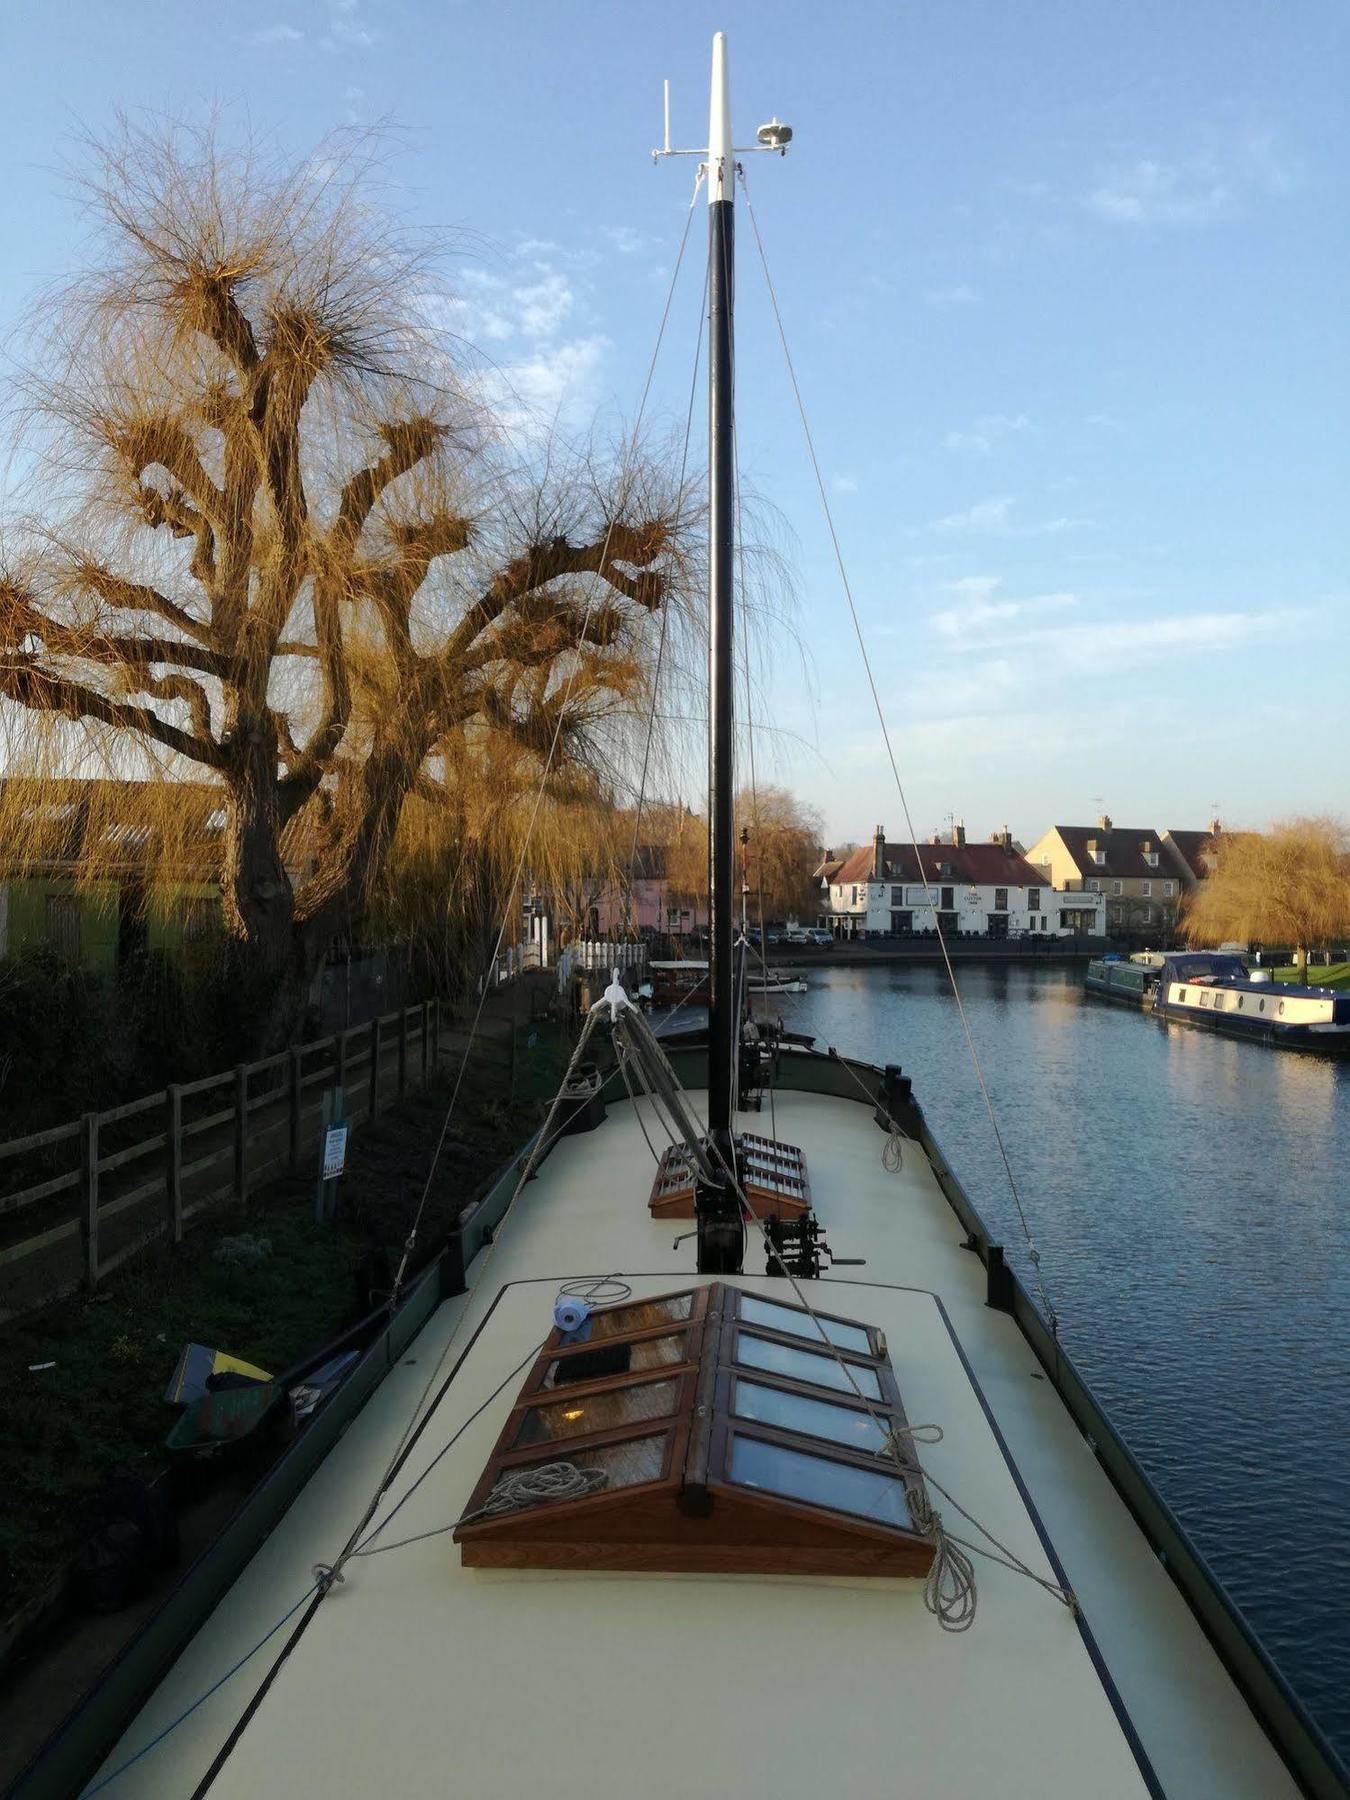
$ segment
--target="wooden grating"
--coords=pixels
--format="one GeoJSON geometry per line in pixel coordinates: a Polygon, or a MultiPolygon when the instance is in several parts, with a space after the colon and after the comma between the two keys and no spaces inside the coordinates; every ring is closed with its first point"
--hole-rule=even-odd
{"type": "MultiPolygon", "coordinates": [[[[811,1208],[811,1195],[804,1153],[797,1147],[748,1131],[737,1136],[738,1168],[743,1189],[750,1204],[746,1217],[796,1219],[811,1208]]],[[[687,1149],[682,1145],[670,1145],[663,1155],[655,1175],[649,1199],[649,1211],[655,1219],[694,1219],[695,1175],[687,1149]]]]}

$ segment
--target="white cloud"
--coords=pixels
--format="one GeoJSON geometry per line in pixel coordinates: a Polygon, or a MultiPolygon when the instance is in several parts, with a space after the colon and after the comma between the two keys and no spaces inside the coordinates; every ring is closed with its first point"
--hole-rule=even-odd
{"type": "Polygon", "coordinates": [[[519,327],[526,336],[537,337],[553,335],[574,305],[574,295],[568,282],[560,272],[540,266],[538,280],[513,290],[512,298],[518,311],[519,327]]]}
{"type": "Polygon", "coordinates": [[[323,48],[330,52],[346,49],[365,49],[373,47],[380,39],[382,33],[359,18],[357,0],[329,0],[328,34],[320,40],[323,48]]]}
{"type": "Polygon", "coordinates": [[[932,615],[929,621],[939,636],[952,646],[984,642],[989,625],[1007,626],[1013,622],[1062,612],[1079,606],[1078,595],[1068,592],[1047,593],[1018,600],[995,597],[1003,579],[979,575],[944,584],[942,591],[954,596],[954,604],[932,615]]]}
{"type": "Polygon", "coordinates": [[[930,290],[927,297],[930,304],[939,307],[961,307],[978,303],[980,296],[972,286],[963,283],[939,289],[930,290]]]}
{"type": "Polygon", "coordinates": [[[1031,421],[1025,413],[1014,415],[995,413],[980,415],[967,430],[948,430],[943,441],[945,448],[956,451],[970,451],[983,455],[989,455],[995,446],[1011,437],[1029,432],[1032,428],[1031,421]]]}
{"type": "Polygon", "coordinates": [[[831,484],[835,493],[842,495],[855,494],[858,490],[859,484],[857,478],[850,474],[842,473],[834,476],[831,484]]]}
{"type": "Polygon", "coordinates": [[[252,33],[247,40],[250,45],[257,47],[263,47],[298,43],[302,41],[305,33],[286,23],[280,22],[252,33]]]}
{"type": "Polygon", "coordinates": [[[1012,501],[1011,497],[1003,496],[982,501],[963,511],[949,514],[932,521],[929,527],[932,531],[944,533],[962,531],[1003,533],[1009,529],[1012,501]]]}
{"type": "Polygon", "coordinates": [[[526,438],[547,435],[559,418],[580,417],[589,410],[594,398],[597,377],[610,343],[602,335],[598,335],[541,346],[524,358],[493,369],[482,379],[483,395],[508,434],[526,438]]]}
{"type": "Polygon", "coordinates": [[[1171,160],[1146,157],[1106,169],[1087,199],[1088,208],[1106,221],[1135,226],[1221,223],[1242,216],[1256,200],[1289,192],[1299,179],[1296,165],[1278,153],[1270,133],[1253,133],[1234,143],[1212,144],[1188,156],[1171,160]]]}
{"type": "Polygon", "coordinates": [[[964,510],[945,515],[930,522],[926,529],[939,534],[978,533],[1001,536],[1030,537],[1056,535],[1090,526],[1091,520],[1061,516],[1030,524],[1015,523],[1012,513],[1015,502],[1010,496],[998,496],[979,502],[964,510]]]}

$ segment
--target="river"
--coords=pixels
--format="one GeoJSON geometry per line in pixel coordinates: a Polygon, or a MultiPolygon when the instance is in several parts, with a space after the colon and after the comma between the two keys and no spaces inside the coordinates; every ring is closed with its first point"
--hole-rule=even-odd
{"type": "MultiPolygon", "coordinates": [[[[1131,1447],[1329,1738],[1350,1758],[1350,1065],[1236,1042],[1085,997],[1080,970],[1009,966],[960,969],[962,999],[1061,1326],[1061,1338],[1131,1447]]],[[[949,1159],[986,1220],[1014,1253],[1023,1238],[944,971],[932,967],[813,970],[809,993],[771,1001],[786,1023],[852,1055],[903,1066],[949,1159]]]]}

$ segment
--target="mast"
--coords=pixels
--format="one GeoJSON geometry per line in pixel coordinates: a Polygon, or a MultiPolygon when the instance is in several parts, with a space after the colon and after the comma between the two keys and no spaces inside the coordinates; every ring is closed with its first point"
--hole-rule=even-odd
{"type": "Polygon", "coordinates": [[[731,136],[726,36],[717,32],[713,41],[707,173],[709,209],[709,958],[709,1135],[729,1167],[733,1160],[732,1128],[739,1019],[733,975],[734,891],[733,755],[734,747],[733,577],[734,563],[734,407],[733,312],[735,161],[731,136]]]}

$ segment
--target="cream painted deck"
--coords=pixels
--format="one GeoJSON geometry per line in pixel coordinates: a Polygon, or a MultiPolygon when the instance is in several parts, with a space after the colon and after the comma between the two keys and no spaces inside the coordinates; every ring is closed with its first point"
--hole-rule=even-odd
{"type": "MultiPolygon", "coordinates": [[[[213,1796],[457,1792],[502,1796],[733,1793],[820,1797],[822,1792],[1116,1796],[1147,1790],[1070,1614],[1034,1585],[981,1559],[979,1616],[969,1634],[948,1637],[925,1613],[917,1584],[464,1571],[447,1536],[348,1564],[347,1581],[324,1601],[211,1789],[213,1796]]],[[[922,1462],[1036,1570],[1049,1574],[1041,1545],[932,1295],[940,1295],[1165,1791],[1178,1800],[1279,1800],[1297,1790],[1062,1407],[1012,1320],[984,1307],[983,1275],[921,1154],[910,1148],[898,1177],[881,1169],[882,1138],[865,1106],[816,1095],[779,1095],[778,1133],[806,1149],[817,1208],[838,1254],[868,1257],[857,1282],[823,1281],[831,1310],[868,1319],[884,1329],[910,1419],[941,1422],[945,1441],[922,1450],[922,1462]]],[[[556,1281],[619,1271],[642,1294],[689,1284],[693,1247],[645,1212],[652,1162],[626,1103],[597,1132],[561,1142],[474,1274],[473,1293],[442,1306],[331,1455],[123,1739],[106,1768],[124,1761],[227,1669],[308,1586],[313,1563],[332,1559],[357,1520],[436,1358],[454,1334],[448,1370],[495,1299],[497,1305],[393,1488],[392,1505],[464,1418],[545,1334],[556,1281]]],[[[284,1642],[284,1634],[109,1792],[179,1797],[192,1791],[284,1642]]],[[[474,1484],[520,1382],[514,1379],[390,1526],[390,1540],[452,1522],[474,1484]]],[[[744,1283],[787,1298],[783,1283],[749,1276],[744,1283]]]]}

